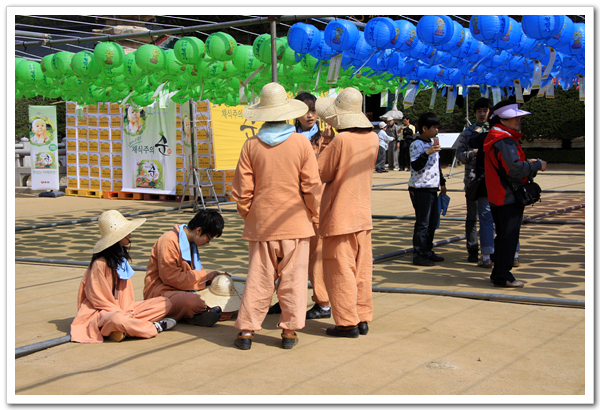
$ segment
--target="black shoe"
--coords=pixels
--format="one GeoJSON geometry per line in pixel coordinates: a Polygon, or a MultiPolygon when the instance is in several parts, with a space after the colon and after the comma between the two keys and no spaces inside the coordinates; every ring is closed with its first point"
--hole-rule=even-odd
{"type": "Polygon", "coordinates": [[[251,348],[253,337],[253,335],[249,336],[242,336],[242,332],[240,332],[237,336],[237,337],[234,343],[236,347],[237,347],[242,350],[248,350],[251,348]]]}
{"type": "Polygon", "coordinates": [[[429,258],[423,257],[419,255],[420,256],[417,256],[413,257],[413,265],[424,266],[434,266],[435,264],[429,258]]]}
{"type": "Polygon", "coordinates": [[[331,336],[340,337],[359,338],[359,330],[357,326],[341,327],[335,326],[326,330],[326,334],[331,336]]]}
{"type": "Polygon", "coordinates": [[[296,344],[297,346],[299,338],[298,340],[297,334],[291,335],[282,334],[282,348],[285,349],[292,349],[296,344]]]}
{"type": "Polygon", "coordinates": [[[380,172],[385,173],[390,172],[387,170],[384,170],[380,172]]]}
{"type": "Polygon", "coordinates": [[[479,258],[478,251],[469,251],[468,256],[468,262],[473,262],[477,263],[479,260],[479,258]]]}
{"type": "Polygon", "coordinates": [[[360,322],[358,325],[359,334],[362,335],[367,335],[368,331],[369,331],[368,324],[367,322],[360,322]]]}
{"type": "Polygon", "coordinates": [[[441,262],[445,260],[444,257],[438,255],[433,252],[431,252],[431,253],[429,256],[429,260],[433,262],[441,262]]]}
{"type": "Polygon", "coordinates": [[[221,306],[216,306],[211,308],[210,308],[205,311],[195,315],[194,317],[185,319],[188,324],[196,325],[206,327],[210,327],[217,323],[220,318],[222,314],[221,306]]]}
{"type": "Polygon", "coordinates": [[[306,312],[306,319],[313,319],[330,318],[331,316],[331,308],[328,310],[323,310],[320,305],[316,304],[310,309],[310,310],[306,312]]]}
{"type": "Polygon", "coordinates": [[[279,302],[277,302],[277,303],[270,307],[267,313],[268,314],[281,314],[282,312],[279,302]]]}

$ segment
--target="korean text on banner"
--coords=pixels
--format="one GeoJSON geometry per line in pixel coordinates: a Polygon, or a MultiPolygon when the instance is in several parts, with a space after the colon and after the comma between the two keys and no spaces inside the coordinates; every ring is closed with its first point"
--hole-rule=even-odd
{"type": "Polygon", "coordinates": [[[57,133],[56,106],[29,106],[29,121],[31,129],[29,135],[30,142],[31,168],[31,181],[33,190],[59,190],[59,159],[57,133]]]}
{"type": "Polygon", "coordinates": [[[125,106],[123,110],[123,144],[122,148],[123,178],[122,191],[157,194],[175,194],[176,188],[176,104],[171,104],[166,108],[137,107],[130,105],[125,106]]]}
{"type": "Polygon", "coordinates": [[[215,169],[235,169],[237,164],[242,147],[246,140],[256,135],[263,123],[246,120],[243,116],[244,107],[240,105],[234,107],[230,107],[223,105],[212,105],[211,110],[213,140],[214,146],[214,152],[216,164],[215,169]]]}

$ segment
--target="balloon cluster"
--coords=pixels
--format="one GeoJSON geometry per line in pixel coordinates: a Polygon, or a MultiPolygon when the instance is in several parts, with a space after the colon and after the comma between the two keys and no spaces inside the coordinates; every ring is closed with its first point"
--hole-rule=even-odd
{"type": "MultiPolygon", "coordinates": [[[[569,17],[560,15],[524,15],[520,23],[507,15],[473,15],[467,29],[445,15],[425,15],[415,25],[409,21],[380,17],[372,18],[361,32],[352,22],[339,19],[330,21],[322,31],[309,24],[297,23],[290,27],[286,37],[276,39],[276,47],[278,82],[294,94],[301,89],[319,92],[328,91],[327,73],[333,57],[341,56],[337,87],[358,87],[366,96],[387,90],[398,93],[412,80],[424,88],[433,86],[462,85],[465,90],[471,85],[504,87],[511,92],[516,79],[526,88],[532,86],[534,70],[550,73],[541,82],[542,87],[553,80],[566,90],[576,83],[579,75],[585,76],[585,23],[574,23],[569,17]]],[[[140,106],[152,104],[160,93],[177,102],[203,98],[217,104],[238,105],[240,84],[258,94],[263,86],[271,81],[271,39],[269,33],[258,36],[252,45],[239,45],[229,34],[218,32],[210,35],[205,42],[195,37],[183,37],[176,42],[173,49],[164,50],[149,43],[126,55],[122,47],[114,42],[99,43],[94,50],[75,53],[64,51],[47,55],[39,62],[16,58],[16,99],[39,95],[87,104],[128,101],[140,106]]]]}

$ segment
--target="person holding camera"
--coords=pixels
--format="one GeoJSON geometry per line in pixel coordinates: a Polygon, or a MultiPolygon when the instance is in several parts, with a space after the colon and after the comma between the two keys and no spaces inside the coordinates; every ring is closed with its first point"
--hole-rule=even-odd
{"type": "Polygon", "coordinates": [[[515,253],[517,246],[525,206],[516,202],[515,191],[520,185],[524,185],[540,171],[546,171],[547,162],[539,159],[527,159],[521,146],[520,140],[523,134],[519,132],[521,118],[532,113],[518,109],[518,104],[508,100],[496,104],[489,122],[490,129],[484,143],[483,150],[485,154],[485,178],[488,197],[494,222],[496,227],[494,267],[490,278],[495,287],[524,287],[524,282],[515,279],[511,272],[515,253]]]}

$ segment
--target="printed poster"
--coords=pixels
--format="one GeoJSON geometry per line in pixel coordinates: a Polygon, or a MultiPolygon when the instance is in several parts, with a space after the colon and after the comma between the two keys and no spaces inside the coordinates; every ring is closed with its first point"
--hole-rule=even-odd
{"type": "Polygon", "coordinates": [[[157,194],[175,194],[176,180],[176,104],[170,104],[167,108],[140,107],[133,105],[124,105],[123,110],[123,132],[122,161],[123,187],[121,191],[157,194]]]}
{"type": "Polygon", "coordinates": [[[30,133],[29,133],[31,160],[31,178],[33,190],[59,190],[59,156],[58,151],[56,107],[52,106],[29,106],[29,113],[30,133]]]}
{"type": "Polygon", "coordinates": [[[242,147],[246,140],[256,135],[263,123],[247,120],[243,116],[244,107],[240,105],[232,107],[223,105],[212,105],[211,110],[212,126],[214,149],[214,153],[216,164],[214,169],[236,169],[242,147]]]}

